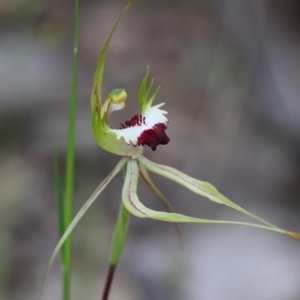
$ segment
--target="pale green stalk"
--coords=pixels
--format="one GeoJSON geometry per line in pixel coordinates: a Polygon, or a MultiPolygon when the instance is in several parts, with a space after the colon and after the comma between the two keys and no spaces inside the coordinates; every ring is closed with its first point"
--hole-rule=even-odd
{"type": "Polygon", "coordinates": [[[130,214],[121,201],[121,204],[117,222],[115,227],[110,256],[110,263],[102,296],[101,300],[107,300],[109,296],[110,291],[114,276],[116,268],[122,252],[125,242],[127,235],[129,223],[129,218],[130,214]]]}
{"type": "Polygon", "coordinates": [[[112,244],[110,256],[109,260],[111,265],[117,265],[118,262],[120,258],[125,241],[126,240],[129,223],[129,213],[127,209],[125,207],[122,202],[121,202],[119,214],[117,222],[115,228],[112,244]]]}

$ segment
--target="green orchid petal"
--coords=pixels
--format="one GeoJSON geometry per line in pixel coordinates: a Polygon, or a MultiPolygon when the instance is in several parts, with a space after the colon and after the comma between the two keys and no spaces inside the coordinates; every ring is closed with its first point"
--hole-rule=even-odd
{"type": "Polygon", "coordinates": [[[196,218],[181,214],[156,211],[150,209],[144,206],[139,200],[137,194],[137,184],[138,180],[139,168],[136,160],[129,160],[126,167],[126,175],[122,193],[122,200],[124,205],[129,212],[134,215],[141,218],[149,218],[153,219],[167,222],[190,223],[199,223],[216,224],[239,225],[254,227],[258,228],[277,232],[287,234],[295,238],[300,239],[300,237],[298,234],[290,232],[277,228],[270,227],[262,225],[245,222],[232,221],[222,220],[215,220],[196,218]]]}
{"type": "Polygon", "coordinates": [[[94,202],[104,189],[119,171],[123,168],[126,163],[128,159],[123,157],[120,161],[112,171],[97,188],[94,192],[86,202],[74,218],[69,226],[59,241],[54,250],[47,265],[42,284],[42,286],[40,294],[39,299],[42,299],[42,296],[46,280],[51,267],[64,242],[69,236],[77,224],[86,212],[88,209],[94,202]]]}
{"type": "Polygon", "coordinates": [[[159,86],[155,89],[154,93],[151,96],[149,100],[148,98],[153,86],[154,81],[154,77],[151,81],[149,86],[147,86],[149,73],[149,68],[147,68],[146,74],[144,78],[142,80],[138,96],[139,100],[139,104],[142,115],[144,115],[147,109],[150,108],[159,91],[161,87],[159,86]]]}
{"type": "MultiPolygon", "coordinates": [[[[152,180],[147,171],[145,167],[141,164],[139,164],[140,176],[140,177],[142,180],[152,191],[162,203],[164,205],[168,212],[172,213],[173,211],[172,207],[168,200],[167,199],[163,194],[157,187],[152,180]]],[[[180,227],[178,223],[174,223],[175,229],[181,246],[183,249],[182,236],[182,235],[180,227]]]]}

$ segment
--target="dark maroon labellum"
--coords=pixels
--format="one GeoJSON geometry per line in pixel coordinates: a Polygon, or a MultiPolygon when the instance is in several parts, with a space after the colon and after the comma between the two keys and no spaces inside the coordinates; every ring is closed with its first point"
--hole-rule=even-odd
{"type": "Polygon", "coordinates": [[[168,144],[169,140],[170,140],[166,133],[165,134],[166,126],[164,123],[159,123],[154,125],[152,129],[145,130],[140,136],[138,139],[138,141],[137,145],[146,145],[150,147],[154,152],[156,149],[157,145],[163,145],[168,144]]]}
{"type": "Polygon", "coordinates": [[[120,129],[128,128],[129,127],[133,127],[137,125],[140,126],[143,124],[147,124],[145,122],[145,117],[141,116],[143,115],[137,115],[137,114],[133,116],[130,120],[126,121],[125,120],[125,124],[122,123],[120,129]]]}
{"type": "MultiPolygon", "coordinates": [[[[161,144],[162,145],[168,144],[169,140],[170,140],[168,136],[166,135],[165,131],[167,128],[165,124],[163,123],[158,123],[153,126],[153,127],[142,132],[142,133],[138,138],[137,144],[135,146],[142,146],[146,145],[150,147],[154,151],[156,150],[157,146],[161,144]]],[[[123,129],[136,126],[146,125],[146,120],[144,119],[146,118],[141,115],[135,115],[129,120],[124,123],[126,124],[121,124],[120,130],[121,129],[123,129]]]]}

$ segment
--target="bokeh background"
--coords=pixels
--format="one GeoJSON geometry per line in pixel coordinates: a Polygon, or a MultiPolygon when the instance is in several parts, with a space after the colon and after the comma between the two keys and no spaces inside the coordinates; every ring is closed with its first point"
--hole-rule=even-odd
{"type": "MultiPolygon", "coordinates": [[[[300,232],[300,101],[300,3],[296,0],[137,0],[117,30],[110,48],[105,72],[104,93],[108,94],[112,89],[125,87],[129,96],[126,109],[111,116],[114,127],[138,112],[137,91],[147,66],[162,89],[156,101],[165,102],[169,115],[169,145],[159,147],[155,153],[147,149],[144,154],[154,161],[173,166],[195,177],[212,183],[238,204],[283,228],[300,232]]],[[[64,167],[71,79],[74,18],[74,2],[69,0],[0,0],[0,300],[36,300],[47,261],[58,239],[58,230],[53,177],[52,144],[57,143],[62,171],[64,167]]],[[[288,237],[251,228],[209,225],[182,225],[184,249],[180,250],[173,225],[132,217],[129,234],[110,299],[151,300],[249,300],[300,300],[300,243],[288,237]]],[[[76,151],[76,185],[74,211],[78,210],[99,183],[117,163],[118,158],[100,149],[93,140],[90,128],[90,96],[97,59],[110,29],[126,1],[122,0],[81,0],[80,14],[79,76],[76,151]]],[[[73,299],[99,299],[106,274],[110,244],[121,197],[122,176],[118,176],[105,191],[77,227],[73,236],[73,299]]],[[[175,211],[201,217],[219,219],[249,220],[243,216],[203,199],[161,177],[152,177],[172,203],[175,211]]],[[[60,268],[57,260],[47,283],[45,300],[60,299],[60,268]]],[[[163,209],[156,198],[141,183],[138,192],[143,203],[155,209],[163,209]]]]}

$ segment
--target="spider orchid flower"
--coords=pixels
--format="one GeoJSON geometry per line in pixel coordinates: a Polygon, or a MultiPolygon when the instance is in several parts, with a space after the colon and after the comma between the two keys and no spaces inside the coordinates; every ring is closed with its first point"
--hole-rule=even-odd
{"type": "Polygon", "coordinates": [[[154,163],[142,155],[144,146],[148,146],[154,151],[158,145],[166,145],[170,140],[165,131],[168,125],[167,112],[160,108],[165,104],[152,105],[161,87],[156,88],[152,94],[151,92],[154,82],[153,78],[148,84],[148,70],[141,83],[138,99],[141,114],[136,114],[129,120],[124,122],[119,129],[112,129],[109,125],[109,117],[112,112],[124,108],[127,99],[127,95],[124,89],[116,89],[110,92],[103,104],[101,99],[102,83],[106,55],[110,41],[121,19],[133,2],[129,1],[114,26],[108,38],[100,55],[95,75],[91,98],[92,120],[92,129],[95,140],[105,150],[122,157],[118,164],[97,188],[74,218],[72,222],[58,243],[49,261],[43,283],[43,287],[47,275],[52,264],[61,247],[76,225],[84,214],[114,177],[123,169],[125,169],[125,178],[122,190],[122,201],[119,215],[115,230],[110,258],[110,263],[113,269],[119,260],[126,237],[130,214],[140,218],[147,218],[174,223],[179,234],[178,223],[202,223],[244,225],[279,232],[300,240],[299,234],[281,229],[244,209],[224,196],[211,184],[191,177],[171,167],[154,163]],[[154,183],[149,175],[149,171],[170,179],[194,193],[206,198],[218,204],[223,204],[256,220],[259,223],[251,223],[222,220],[210,220],[174,213],[168,201],[154,183]],[[137,187],[139,178],[147,185],[165,206],[167,211],[155,211],[146,207],[140,201],[137,194],[137,187]]]}
{"type": "MultiPolygon", "coordinates": [[[[145,91],[143,88],[146,84],[148,77],[148,70],[146,76],[144,79],[141,87],[140,98],[141,114],[136,114],[130,119],[121,124],[120,129],[111,129],[108,122],[110,114],[114,111],[124,108],[127,95],[124,89],[115,89],[109,94],[100,111],[96,110],[92,112],[93,116],[92,126],[95,139],[102,148],[109,152],[133,159],[137,158],[142,154],[144,145],[150,146],[154,151],[159,144],[165,145],[169,142],[169,138],[164,131],[167,129],[168,120],[165,116],[167,112],[159,108],[164,105],[164,103],[153,106],[151,105],[160,88],[157,88],[155,92],[149,100],[147,99],[150,91],[145,91]]],[[[97,108],[98,104],[93,107],[97,108]]]]}

